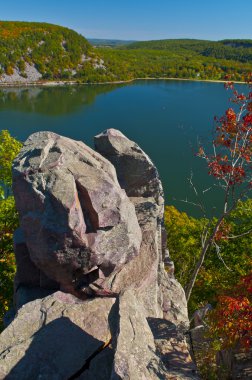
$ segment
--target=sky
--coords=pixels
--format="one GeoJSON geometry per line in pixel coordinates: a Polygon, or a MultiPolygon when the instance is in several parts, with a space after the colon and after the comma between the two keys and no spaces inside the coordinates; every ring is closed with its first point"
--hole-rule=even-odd
{"type": "Polygon", "coordinates": [[[19,0],[5,1],[1,0],[0,20],[31,21],[47,22],[68,27],[75,30],[88,38],[120,39],[127,40],[148,40],[172,38],[191,38],[217,40],[228,38],[239,38],[252,39],[252,0],[213,0],[209,1],[199,0],[44,0],[40,1],[32,0],[19,0]]]}

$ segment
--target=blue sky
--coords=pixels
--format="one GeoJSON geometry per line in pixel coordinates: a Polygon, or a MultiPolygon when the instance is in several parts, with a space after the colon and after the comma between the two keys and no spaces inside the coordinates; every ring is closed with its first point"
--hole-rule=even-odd
{"type": "Polygon", "coordinates": [[[41,1],[31,0],[14,0],[10,1],[3,1],[0,8],[0,20],[42,21],[66,26],[75,30],[87,37],[142,40],[172,38],[193,38],[217,40],[227,38],[247,38],[252,39],[252,0],[213,0],[204,2],[204,0],[98,0],[45,0],[41,1]]]}

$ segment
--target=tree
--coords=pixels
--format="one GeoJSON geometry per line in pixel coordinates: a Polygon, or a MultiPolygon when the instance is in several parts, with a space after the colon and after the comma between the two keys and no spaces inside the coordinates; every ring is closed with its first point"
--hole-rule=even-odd
{"type": "Polygon", "coordinates": [[[11,170],[12,162],[18,153],[21,148],[22,144],[10,135],[10,133],[6,130],[2,130],[0,134],[0,189],[1,193],[0,194],[2,198],[6,198],[10,194],[10,190],[12,182],[12,177],[11,170]]]}
{"type": "Polygon", "coordinates": [[[18,224],[18,215],[15,206],[14,196],[10,196],[6,199],[0,200],[0,286],[1,290],[0,295],[0,332],[2,328],[2,320],[4,315],[9,308],[13,295],[13,283],[15,271],[15,257],[13,251],[13,231],[17,228],[18,224]]]}
{"type": "MultiPolygon", "coordinates": [[[[239,203],[235,210],[231,213],[226,222],[228,226],[230,236],[235,236],[240,235],[239,239],[222,239],[221,248],[221,256],[223,261],[228,263],[228,268],[222,264],[214,246],[210,248],[202,266],[198,274],[188,305],[189,313],[192,314],[196,310],[206,303],[211,303],[214,307],[218,302],[218,296],[225,294],[228,290],[236,285],[240,278],[248,274],[252,269],[252,259],[251,255],[252,247],[252,240],[250,234],[243,234],[251,228],[252,212],[252,199],[247,200],[239,203]]],[[[181,284],[185,288],[190,279],[194,268],[200,256],[201,248],[201,235],[203,227],[208,223],[214,226],[216,219],[211,220],[204,218],[194,218],[183,212],[178,211],[174,206],[165,206],[165,225],[167,232],[167,243],[171,257],[174,261],[176,273],[176,277],[181,284]]]]}
{"type": "Polygon", "coordinates": [[[190,278],[191,270],[195,265],[200,251],[200,234],[204,225],[205,221],[204,219],[197,219],[187,215],[185,212],[180,212],[173,206],[165,206],[164,220],[167,233],[167,245],[169,249],[169,252],[175,264],[176,276],[177,280],[185,287],[190,278]]]}
{"type": "Polygon", "coordinates": [[[13,296],[13,282],[15,271],[15,260],[13,250],[13,233],[18,225],[18,215],[15,206],[14,198],[11,194],[11,189],[12,179],[11,170],[12,162],[18,153],[22,145],[22,144],[12,137],[10,135],[8,131],[4,130],[0,134],[0,192],[1,196],[0,203],[0,285],[1,289],[0,298],[0,331],[2,327],[2,320],[5,313],[8,309],[13,296]]]}
{"type": "MultiPolygon", "coordinates": [[[[232,82],[228,82],[225,86],[233,91],[231,101],[235,106],[237,110],[229,108],[221,118],[215,118],[216,126],[212,143],[212,151],[210,154],[204,146],[200,147],[197,156],[205,160],[207,165],[209,175],[215,179],[215,185],[219,187],[223,192],[223,206],[213,224],[209,220],[204,226],[201,237],[201,252],[185,290],[187,301],[189,300],[196,280],[199,272],[204,262],[207,253],[213,245],[219,254],[220,250],[219,243],[224,240],[231,239],[240,236],[229,236],[230,230],[227,220],[232,211],[236,209],[240,201],[245,200],[248,196],[252,189],[252,92],[249,91],[246,95],[235,90],[232,82]]],[[[251,78],[248,81],[248,89],[251,90],[251,78]]],[[[199,205],[204,213],[204,205],[199,201],[199,205]]],[[[194,189],[196,196],[198,193],[191,180],[191,184],[194,189]]],[[[251,233],[251,229],[242,234],[251,233]]]]}

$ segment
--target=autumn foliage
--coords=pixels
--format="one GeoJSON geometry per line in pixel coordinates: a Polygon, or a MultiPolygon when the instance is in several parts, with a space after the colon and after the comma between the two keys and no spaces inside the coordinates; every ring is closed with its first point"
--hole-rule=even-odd
{"type": "MultiPolygon", "coordinates": [[[[237,185],[247,183],[248,187],[252,185],[251,167],[252,159],[252,90],[246,95],[235,90],[232,82],[228,82],[225,87],[233,90],[233,95],[230,101],[236,105],[237,111],[232,108],[228,108],[223,116],[219,118],[215,118],[216,126],[213,142],[213,154],[207,154],[202,146],[200,149],[198,155],[206,160],[208,165],[209,174],[219,180],[221,180],[228,191],[228,196],[231,195],[232,189],[237,185]]],[[[248,88],[251,89],[251,77],[248,81],[248,88]]]]}
{"type": "Polygon", "coordinates": [[[210,330],[212,335],[221,340],[221,348],[226,348],[238,344],[243,347],[248,348],[252,347],[252,272],[241,278],[238,284],[230,289],[229,290],[226,295],[219,296],[217,306],[210,318],[210,330]]]}
{"type": "MultiPolygon", "coordinates": [[[[228,289],[233,289],[239,281],[239,279],[249,273],[252,269],[252,240],[251,235],[245,233],[251,228],[252,212],[252,199],[247,200],[239,203],[236,209],[232,212],[227,220],[222,223],[215,237],[216,242],[221,245],[221,257],[228,266],[227,268],[216,253],[214,245],[210,248],[205,260],[198,274],[188,305],[189,313],[192,313],[203,305],[209,303],[214,306],[217,304],[219,296],[227,293],[228,289]],[[229,239],[230,236],[240,236],[239,238],[229,239]]],[[[201,233],[206,223],[213,227],[216,222],[216,218],[211,219],[199,218],[194,218],[183,212],[179,212],[174,206],[165,206],[165,224],[167,231],[168,246],[170,254],[175,264],[175,274],[180,283],[185,287],[189,281],[194,267],[200,256],[201,246],[201,233]]]]}
{"type": "MultiPolygon", "coordinates": [[[[239,202],[248,199],[250,193],[252,189],[252,93],[251,89],[252,85],[252,77],[250,75],[247,81],[248,94],[240,93],[235,89],[232,82],[226,82],[225,87],[232,90],[232,96],[230,102],[234,104],[234,108],[228,108],[223,116],[219,118],[215,118],[216,125],[210,147],[206,148],[200,146],[197,156],[205,160],[207,165],[208,174],[214,178],[212,187],[217,187],[223,191],[223,201],[222,205],[217,211],[218,215],[213,226],[209,223],[204,226],[201,236],[201,253],[185,290],[187,300],[189,300],[199,272],[211,247],[215,246],[217,255],[221,259],[219,242],[223,239],[232,239],[236,236],[229,236],[230,229],[228,225],[227,220],[232,212],[238,207],[239,202]]],[[[205,208],[200,199],[198,203],[205,217],[205,208]]],[[[192,182],[191,184],[198,198],[198,192],[192,182]]]]}

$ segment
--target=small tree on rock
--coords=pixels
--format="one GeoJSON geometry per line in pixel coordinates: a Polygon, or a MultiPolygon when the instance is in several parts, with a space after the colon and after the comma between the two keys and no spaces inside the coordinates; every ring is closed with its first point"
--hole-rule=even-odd
{"type": "MultiPolygon", "coordinates": [[[[237,236],[230,235],[230,229],[227,220],[231,212],[236,208],[239,203],[247,198],[252,189],[252,105],[251,78],[248,81],[248,94],[239,93],[234,87],[232,82],[225,83],[225,87],[232,90],[232,98],[229,100],[234,104],[234,108],[230,108],[226,110],[225,115],[220,118],[215,118],[216,125],[210,153],[204,146],[200,146],[197,156],[205,160],[207,165],[209,175],[215,179],[215,185],[222,189],[223,193],[223,206],[219,213],[219,216],[212,221],[210,221],[204,226],[201,238],[201,251],[200,256],[196,264],[185,290],[187,301],[190,299],[191,293],[200,269],[204,263],[205,257],[210,247],[214,245],[220,258],[220,241],[224,239],[232,239],[252,232],[252,227],[241,235],[237,236]]],[[[194,187],[196,195],[198,193],[194,187]]]]}

